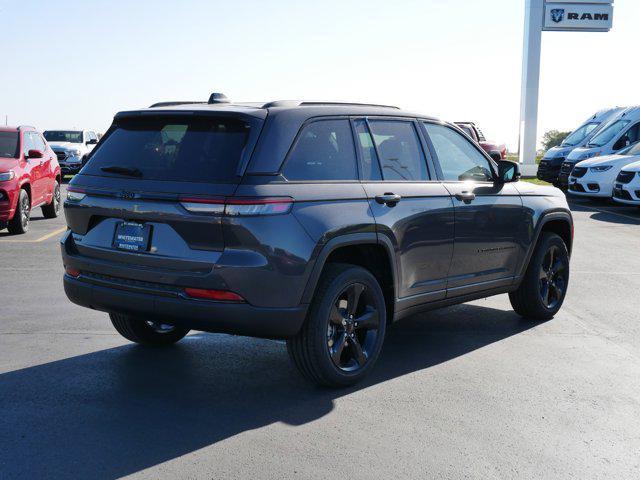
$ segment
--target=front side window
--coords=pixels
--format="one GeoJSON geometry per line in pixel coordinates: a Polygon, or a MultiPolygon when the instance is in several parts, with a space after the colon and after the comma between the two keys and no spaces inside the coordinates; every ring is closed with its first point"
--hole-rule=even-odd
{"type": "Polygon", "coordinates": [[[453,129],[443,125],[424,122],[425,127],[437,154],[439,163],[443,172],[444,180],[449,181],[493,181],[493,174],[489,161],[464,137],[453,129]]]}
{"type": "Polygon", "coordinates": [[[313,122],[304,127],[286,161],[283,174],[288,180],[301,181],[306,180],[313,181],[354,180],[358,179],[354,142],[349,120],[323,120],[313,122]]]}
{"type": "Polygon", "coordinates": [[[249,136],[250,126],[240,119],[228,118],[204,118],[165,117],[159,116],[148,118],[127,118],[119,120],[103,143],[94,150],[90,160],[82,172],[89,175],[110,176],[128,175],[150,180],[180,181],[205,183],[210,182],[237,182],[237,170],[249,136]]]}
{"type": "Polygon", "coordinates": [[[46,146],[44,141],[41,136],[37,133],[33,132],[31,132],[32,138],[33,148],[38,150],[44,153],[46,149],[46,146]]]}
{"type": "Polygon", "coordinates": [[[587,145],[589,147],[596,147],[603,146],[607,144],[623,130],[630,122],[630,120],[619,120],[605,128],[599,133],[595,135],[587,145]]]}
{"type": "Polygon", "coordinates": [[[618,150],[627,146],[634,144],[640,140],[640,122],[631,127],[618,139],[613,147],[614,150],[618,150]]]}
{"type": "Polygon", "coordinates": [[[45,131],[44,136],[48,142],[59,142],[82,143],[83,141],[83,131],[45,131]]]}
{"type": "Polygon", "coordinates": [[[640,142],[637,142],[618,152],[618,154],[623,155],[637,156],[640,155],[640,142]]]}
{"type": "Polygon", "coordinates": [[[23,135],[23,153],[25,156],[28,155],[29,150],[36,149],[35,143],[31,132],[25,132],[23,135]]]}
{"type": "Polygon", "coordinates": [[[384,181],[424,181],[429,180],[425,157],[423,152],[413,122],[386,120],[373,120],[369,122],[378,155],[384,181]]]}
{"type": "Polygon", "coordinates": [[[19,133],[15,131],[0,131],[0,158],[17,158],[19,151],[19,133]]]}

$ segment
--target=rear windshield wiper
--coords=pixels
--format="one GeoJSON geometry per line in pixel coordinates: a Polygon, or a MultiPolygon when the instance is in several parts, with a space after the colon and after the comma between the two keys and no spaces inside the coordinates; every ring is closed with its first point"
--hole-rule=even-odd
{"type": "Polygon", "coordinates": [[[104,166],[106,167],[101,167],[101,171],[109,173],[114,173],[127,176],[136,177],[142,177],[142,173],[139,169],[135,168],[131,168],[120,166],[104,166]]]}

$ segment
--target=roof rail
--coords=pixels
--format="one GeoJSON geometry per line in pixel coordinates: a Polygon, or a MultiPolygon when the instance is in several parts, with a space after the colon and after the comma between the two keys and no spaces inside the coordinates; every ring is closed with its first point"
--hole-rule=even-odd
{"type": "Polygon", "coordinates": [[[29,128],[35,130],[37,129],[33,126],[29,125],[19,125],[17,128],[17,130],[20,130],[24,128],[29,128]]]}
{"type": "Polygon", "coordinates": [[[287,107],[293,107],[298,106],[302,103],[301,101],[293,100],[277,100],[275,101],[268,102],[262,105],[262,108],[287,107]]]}
{"type": "Polygon", "coordinates": [[[181,105],[186,104],[203,104],[206,102],[198,101],[169,101],[165,102],[158,102],[153,104],[148,108],[164,107],[181,105]]]}
{"type": "Polygon", "coordinates": [[[310,101],[286,100],[279,100],[266,103],[261,108],[285,107],[308,106],[352,106],[375,107],[398,109],[400,107],[395,106],[376,104],[345,102],[332,102],[310,101]]]}
{"type": "Polygon", "coordinates": [[[321,106],[325,105],[330,106],[353,106],[374,107],[389,108],[396,109],[400,109],[399,107],[395,106],[379,104],[362,103],[350,102],[302,102],[298,105],[303,106],[321,106]]]}

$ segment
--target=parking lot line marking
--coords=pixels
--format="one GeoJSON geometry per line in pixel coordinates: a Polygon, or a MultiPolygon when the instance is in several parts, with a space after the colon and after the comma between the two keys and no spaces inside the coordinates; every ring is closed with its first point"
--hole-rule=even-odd
{"type": "Polygon", "coordinates": [[[58,234],[62,233],[67,230],[66,226],[58,229],[35,240],[34,241],[35,243],[44,241],[58,234]]]}
{"type": "Polygon", "coordinates": [[[591,205],[580,203],[576,203],[582,207],[583,207],[597,211],[601,213],[606,213],[626,218],[640,222],[640,217],[636,217],[629,215],[609,210],[602,209],[595,207],[591,205]]]}
{"type": "Polygon", "coordinates": [[[37,239],[33,240],[25,240],[9,239],[3,240],[5,239],[0,238],[0,242],[9,243],[37,243],[42,242],[54,236],[66,231],[67,227],[66,226],[60,228],[41,237],[37,239]]]}

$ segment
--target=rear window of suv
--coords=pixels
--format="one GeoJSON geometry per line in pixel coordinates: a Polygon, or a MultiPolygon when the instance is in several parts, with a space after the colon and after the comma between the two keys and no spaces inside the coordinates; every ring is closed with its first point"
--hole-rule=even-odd
{"type": "Polygon", "coordinates": [[[119,119],[101,145],[95,150],[82,174],[106,176],[127,176],[127,172],[134,172],[136,176],[144,180],[157,180],[208,183],[237,181],[237,170],[249,137],[250,125],[242,120],[229,118],[189,118],[172,116],[166,117],[119,119]]]}

